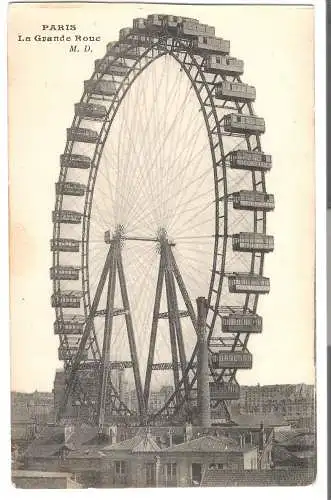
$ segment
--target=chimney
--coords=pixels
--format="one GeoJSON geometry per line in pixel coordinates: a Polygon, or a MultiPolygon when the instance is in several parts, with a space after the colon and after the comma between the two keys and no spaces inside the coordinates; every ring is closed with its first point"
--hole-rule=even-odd
{"type": "Polygon", "coordinates": [[[117,425],[113,425],[111,426],[110,427],[110,432],[109,434],[111,438],[111,443],[113,444],[117,442],[117,425]]]}
{"type": "Polygon", "coordinates": [[[111,444],[113,444],[117,442],[117,426],[115,425],[111,425],[104,424],[104,425],[99,427],[99,432],[98,430],[99,437],[101,442],[106,440],[111,442],[111,444]]]}
{"type": "Polygon", "coordinates": [[[207,300],[203,297],[197,297],[197,331],[198,343],[197,366],[198,375],[197,380],[197,393],[198,413],[200,417],[200,425],[205,428],[209,428],[211,425],[210,410],[210,398],[209,377],[208,354],[208,343],[206,327],[207,307],[207,300]]]}
{"type": "Polygon", "coordinates": [[[172,447],[173,445],[173,436],[174,430],[170,428],[169,428],[168,432],[169,440],[169,447],[172,447]]]}
{"type": "Polygon", "coordinates": [[[266,437],[264,427],[264,425],[262,421],[260,425],[259,442],[259,449],[262,451],[265,445],[266,437]]]}
{"type": "Polygon", "coordinates": [[[119,400],[123,402],[125,398],[124,389],[124,368],[120,368],[118,372],[118,384],[119,400]]]}
{"type": "Polygon", "coordinates": [[[185,439],[186,441],[190,441],[193,437],[193,431],[192,424],[190,423],[186,423],[185,426],[185,439]]]}
{"type": "Polygon", "coordinates": [[[160,473],[161,463],[160,458],[161,457],[157,456],[155,458],[155,486],[158,487],[161,485],[159,483],[160,479],[160,473]]]}
{"type": "Polygon", "coordinates": [[[75,429],[76,428],[72,425],[65,425],[64,428],[64,442],[66,445],[73,434],[75,429]]]}

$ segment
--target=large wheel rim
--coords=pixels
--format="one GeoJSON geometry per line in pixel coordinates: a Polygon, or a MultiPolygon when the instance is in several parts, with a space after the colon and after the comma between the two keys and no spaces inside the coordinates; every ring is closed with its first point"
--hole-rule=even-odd
{"type": "MultiPolygon", "coordinates": [[[[220,310],[220,305],[229,305],[224,283],[227,274],[238,269],[232,266],[233,262],[238,263],[238,255],[230,255],[231,236],[239,221],[249,225],[245,229],[254,232],[266,234],[266,211],[254,211],[251,217],[238,217],[234,210],[229,210],[230,202],[228,194],[233,192],[233,186],[238,184],[238,174],[229,177],[229,167],[228,152],[238,148],[261,152],[260,135],[248,134],[244,137],[225,133],[222,124],[222,116],[230,111],[224,106],[222,112],[214,96],[214,89],[218,82],[227,80],[241,82],[240,77],[228,77],[221,74],[213,75],[204,73],[204,57],[193,53],[190,42],[182,37],[168,36],[156,37],[150,47],[144,48],[134,63],[125,56],[143,45],[144,36],[130,34],[124,41],[127,45],[126,50],[119,57],[112,60],[112,65],[117,62],[123,62],[128,66],[128,70],[111,101],[107,104],[108,110],[99,132],[97,141],[93,146],[94,150],[85,194],[81,228],[81,278],[83,307],[85,319],[89,316],[91,305],[91,295],[89,261],[89,243],[90,223],[94,192],[99,166],[110,129],[123,100],[134,82],[150,64],[169,53],[181,66],[191,83],[201,108],[208,136],[213,168],[215,213],[213,258],[210,283],[208,293],[208,308],[207,329],[211,341],[220,327],[220,319],[225,313],[220,310]]],[[[190,384],[193,389],[196,379],[196,372],[194,364],[196,353],[196,346],[190,356],[186,371],[174,393],[154,416],[169,415],[175,411],[174,404],[175,393],[181,389],[185,377],[190,375],[190,384]]],[[[242,187],[266,193],[265,176],[263,171],[254,170],[241,174],[242,187]]],[[[247,258],[242,259],[241,266],[247,272],[263,276],[264,253],[252,252],[247,258]]],[[[244,312],[256,313],[259,294],[246,293],[230,305],[230,312],[240,306],[244,312]]],[[[225,381],[235,381],[236,369],[211,370],[214,380],[225,381]]],[[[232,350],[247,349],[248,334],[233,334],[232,350]]],[[[254,111],[250,102],[233,105],[237,111],[254,116],[254,111]]],[[[91,336],[90,351],[95,359],[100,359],[100,350],[91,336]]],[[[65,182],[68,178],[68,165],[62,164],[58,182],[65,182]]],[[[84,91],[80,103],[96,102],[91,92],[84,91]]],[[[75,141],[67,140],[64,155],[74,154],[75,141]]],[[[60,222],[55,222],[53,236],[54,240],[62,236],[62,226],[60,222]]],[[[66,195],[57,194],[55,211],[61,211],[66,195]]],[[[105,77],[105,73],[97,69],[89,81],[97,82],[105,77]]],[[[53,267],[61,264],[60,252],[53,251],[53,267]]],[[[61,280],[53,279],[54,294],[61,291],[61,280]]],[[[56,307],[56,320],[63,320],[64,311],[62,307],[56,307]]],[[[99,68],[106,69],[109,62],[107,53],[100,63],[99,68]]],[[[79,127],[82,120],[76,113],[71,128],[79,127]]],[[[67,341],[66,336],[60,336],[60,341],[63,346],[67,341]]],[[[123,40],[114,44],[114,48],[120,47],[123,40]]]]}

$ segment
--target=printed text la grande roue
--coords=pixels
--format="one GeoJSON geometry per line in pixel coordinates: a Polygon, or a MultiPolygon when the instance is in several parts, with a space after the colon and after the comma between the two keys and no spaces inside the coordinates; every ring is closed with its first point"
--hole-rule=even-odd
{"type": "Polygon", "coordinates": [[[75,53],[84,52],[92,52],[92,48],[91,43],[101,41],[101,37],[99,35],[91,34],[82,34],[78,32],[78,28],[76,24],[42,24],[38,33],[27,34],[19,33],[17,36],[17,41],[20,42],[32,43],[36,42],[45,44],[52,43],[65,43],[68,48],[69,52],[75,53]]]}

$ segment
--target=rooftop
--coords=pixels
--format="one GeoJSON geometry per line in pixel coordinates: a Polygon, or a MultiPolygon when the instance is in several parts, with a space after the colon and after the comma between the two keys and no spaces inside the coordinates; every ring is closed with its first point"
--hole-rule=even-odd
{"type": "Polygon", "coordinates": [[[17,405],[12,405],[11,410],[11,422],[12,424],[19,423],[24,423],[33,422],[33,421],[29,413],[28,408],[26,404],[21,404],[17,405]]]}
{"type": "Polygon", "coordinates": [[[65,447],[69,450],[73,451],[78,449],[82,449],[88,447],[92,447],[99,443],[98,430],[96,427],[91,427],[83,425],[79,427],[73,427],[72,432],[68,437],[67,441],[65,443],[65,431],[63,426],[54,425],[43,428],[34,441],[29,446],[26,453],[27,456],[42,457],[50,457],[57,454],[59,450],[65,447]]]}
{"type": "Polygon", "coordinates": [[[34,477],[50,477],[65,478],[69,478],[73,475],[71,473],[63,472],[48,472],[44,471],[24,470],[13,470],[12,473],[12,477],[27,477],[25,478],[34,477]]]}
{"type": "Polygon", "coordinates": [[[309,431],[306,429],[300,429],[280,430],[276,429],[274,434],[274,438],[275,442],[280,443],[284,443],[291,440],[292,438],[305,434],[309,434],[309,431]]]}
{"type": "Polygon", "coordinates": [[[240,426],[255,427],[259,427],[263,422],[263,425],[268,427],[279,426],[285,426],[290,425],[285,421],[283,416],[276,413],[268,414],[262,414],[256,413],[252,415],[234,414],[231,415],[231,419],[236,425],[240,426]]]}
{"type": "Polygon", "coordinates": [[[129,439],[107,446],[102,449],[105,451],[127,451],[132,453],[151,452],[151,451],[155,452],[160,450],[159,446],[156,443],[150,434],[142,435],[137,434],[137,435],[129,439]]]}
{"type": "Polygon", "coordinates": [[[179,452],[191,452],[208,453],[231,452],[241,452],[251,450],[256,447],[248,446],[240,447],[238,443],[233,439],[226,437],[218,437],[207,435],[197,438],[168,448],[162,449],[162,452],[168,453],[179,452]]]}

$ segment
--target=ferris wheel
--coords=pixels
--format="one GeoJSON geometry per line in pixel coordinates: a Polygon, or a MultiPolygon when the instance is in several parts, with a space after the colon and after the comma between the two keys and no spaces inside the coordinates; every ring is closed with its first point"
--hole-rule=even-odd
{"type": "Polygon", "coordinates": [[[265,254],[274,250],[273,236],[267,234],[267,213],[274,209],[274,196],[267,192],[265,176],[272,166],[271,155],[263,153],[260,138],[265,131],[264,119],[254,114],[255,88],[243,82],[244,62],[230,55],[230,42],[215,36],[215,29],[194,19],[158,14],[133,20],[133,27],[120,29],[118,41],[109,43],[104,57],[96,61],[93,73],[84,83],[84,90],[68,132],[57,184],[53,224],[51,279],[53,283],[52,305],[56,314],[54,332],[59,338],[59,359],[64,362],[64,380],[58,408],[60,416],[75,411],[102,426],[105,421],[117,418],[148,422],[187,417],[196,405],[197,345],[195,298],[202,295],[207,298],[207,322],[209,354],[211,412],[213,419],[225,415],[227,401],[239,398],[238,370],[252,368],[252,355],[247,348],[250,335],[262,333],[262,318],[257,313],[259,295],[269,293],[271,280],[263,274],[265,254]],[[129,401],[116,377],[124,371],[128,386],[133,388],[129,401]],[[164,390],[164,403],[155,405],[152,394],[164,390]]]}

